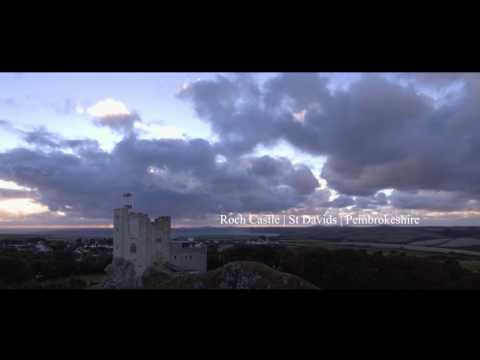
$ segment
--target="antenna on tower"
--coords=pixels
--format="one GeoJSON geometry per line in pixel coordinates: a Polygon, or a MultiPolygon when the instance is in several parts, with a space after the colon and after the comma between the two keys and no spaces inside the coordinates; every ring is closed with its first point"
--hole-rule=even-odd
{"type": "Polygon", "coordinates": [[[123,199],[124,207],[128,209],[131,209],[132,207],[132,196],[134,196],[130,193],[124,193],[123,195],[123,199]]]}

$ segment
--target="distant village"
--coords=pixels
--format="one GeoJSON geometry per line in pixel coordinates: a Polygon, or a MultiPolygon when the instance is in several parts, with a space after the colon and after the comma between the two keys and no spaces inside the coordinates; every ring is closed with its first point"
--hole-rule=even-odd
{"type": "MultiPolygon", "coordinates": [[[[19,237],[13,238],[0,239],[0,249],[7,249],[16,250],[22,252],[31,252],[36,254],[47,253],[57,250],[66,250],[71,251],[80,258],[84,256],[93,256],[113,252],[113,240],[110,238],[97,238],[87,239],[79,238],[75,240],[69,240],[49,239],[38,237],[19,237]]],[[[173,241],[186,241],[196,243],[201,243],[220,252],[235,245],[243,244],[250,245],[264,245],[277,246],[281,243],[273,237],[263,236],[248,238],[234,236],[229,238],[212,239],[207,236],[203,236],[198,238],[192,237],[178,237],[173,241]]]]}
{"type": "Polygon", "coordinates": [[[107,238],[99,239],[79,239],[71,241],[54,240],[36,237],[34,238],[10,238],[0,240],[0,249],[9,250],[15,250],[21,252],[28,252],[36,254],[46,254],[57,251],[69,251],[74,253],[79,261],[86,256],[99,256],[107,253],[111,253],[113,248],[112,239],[107,238]]]}

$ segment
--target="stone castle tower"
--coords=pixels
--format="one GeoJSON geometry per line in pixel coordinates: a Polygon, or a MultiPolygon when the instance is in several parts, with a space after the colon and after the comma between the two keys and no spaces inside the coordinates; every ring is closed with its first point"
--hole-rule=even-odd
{"type": "Polygon", "coordinates": [[[114,209],[113,233],[113,243],[114,247],[113,254],[114,259],[124,259],[134,264],[136,275],[140,276],[149,267],[155,264],[169,264],[181,269],[200,272],[206,271],[207,249],[204,245],[189,242],[171,241],[171,216],[161,216],[157,218],[152,222],[147,214],[132,212],[131,194],[124,194],[125,205],[122,208],[114,209]]]}

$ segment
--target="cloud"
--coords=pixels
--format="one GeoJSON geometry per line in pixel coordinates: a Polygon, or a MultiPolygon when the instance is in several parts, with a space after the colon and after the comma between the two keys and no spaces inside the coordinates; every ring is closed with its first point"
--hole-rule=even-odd
{"type": "Polygon", "coordinates": [[[473,74],[458,72],[431,72],[429,73],[402,73],[398,75],[398,77],[409,80],[422,86],[431,87],[441,89],[445,88],[451,85],[456,82],[461,81],[473,74]]]}
{"type": "Polygon", "coordinates": [[[32,196],[32,192],[30,191],[25,190],[7,189],[0,188],[0,200],[7,199],[29,198],[33,197],[32,196]]]}
{"type": "MultiPolygon", "coordinates": [[[[135,112],[131,112],[126,105],[119,101],[111,98],[107,98],[98,102],[86,109],[86,113],[94,118],[94,123],[99,126],[108,127],[115,131],[123,133],[128,133],[133,131],[135,123],[141,121],[139,114],[135,112]]],[[[83,108],[81,108],[76,110],[83,112],[83,108]]]]}
{"type": "Polygon", "coordinates": [[[424,210],[439,211],[445,212],[463,210],[479,210],[479,205],[478,200],[473,200],[466,196],[460,192],[436,191],[416,191],[406,192],[394,191],[389,198],[393,207],[400,209],[412,209],[416,210],[420,209],[424,210]]]}
{"type": "Polygon", "coordinates": [[[305,201],[301,204],[300,208],[305,212],[309,213],[313,213],[319,211],[319,209],[326,209],[330,208],[337,209],[344,208],[349,206],[354,205],[355,202],[351,196],[340,195],[332,199],[333,194],[331,190],[327,189],[317,189],[314,193],[307,197],[305,201]]]}
{"type": "Polygon", "coordinates": [[[111,115],[99,118],[96,119],[95,123],[100,126],[108,127],[115,131],[123,133],[127,133],[133,131],[135,122],[142,121],[137,113],[133,113],[126,115],[111,115]]]}
{"type": "Polygon", "coordinates": [[[11,124],[8,120],[0,119],[0,128],[2,128],[6,130],[10,130],[12,129],[12,125],[11,124]]]}
{"type": "MultiPolygon", "coordinates": [[[[417,91],[413,85],[405,86],[375,74],[365,75],[351,84],[347,90],[339,90],[333,93],[328,90],[328,80],[316,74],[282,74],[267,81],[262,87],[250,78],[223,77],[195,82],[179,94],[180,98],[191,101],[198,116],[209,124],[220,140],[218,146],[220,152],[229,156],[235,156],[252,153],[258,145],[269,147],[281,140],[287,141],[297,149],[314,156],[323,156],[327,159],[320,175],[328,182],[329,187],[344,195],[357,196],[372,196],[382,189],[392,188],[402,191],[428,190],[437,191],[458,191],[474,198],[480,195],[480,168],[474,165],[480,152],[480,139],[477,135],[480,130],[478,97],[480,93],[480,81],[478,76],[449,74],[438,78],[439,83],[455,81],[461,78],[465,84],[461,95],[437,107],[434,99],[417,91]]],[[[427,81],[425,76],[415,75],[415,81],[427,81]]]]}
{"type": "Polygon", "coordinates": [[[353,209],[377,209],[378,207],[387,206],[389,198],[383,192],[379,192],[371,196],[358,196],[353,200],[351,205],[355,205],[353,209]]]}
{"type": "Polygon", "coordinates": [[[217,152],[209,142],[200,139],[182,140],[165,139],[157,140],[142,140],[131,134],[119,142],[110,153],[99,149],[71,154],[60,151],[17,149],[0,153],[0,178],[37,191],[39,202],[47,206],[51,212],[63,212],[69,217],[80,217],[110,220],[112,209],[120,205],[120,194],[131,190],[135,195],[135,207],[153,214],[170,214],[177,217],[199,217],[224,211],[240,212],[249,211],[280,211],[301,203],[319,184],[306,166],[292,164],[286,159],[269,158],[267,162],[277,169],[273,177],[269,169],[265,170],[266,162],[250,156],[241,157],[237,163],[217,162],[217,152]]]}
{"type": "Polygon", "coordinates": [[[0,189],[15,190],[25,190],[29,191],[30,189],[23,187],[22,187],[15,183],[14,182],[2,180],[0,178],[0,189]]]}
{"type": "Polygon", "coordinates": [[[83,154],[92,152],[95,153],[99,151],[100,145],[98,141],[90,139],[67,139],[60,135],[49,131],[44,127],[40,127],[29,131],[21,130],[10,126],[9,130],[21,136],[26,143],[34,147],[35,149],[43,151],[63,151],[68,150],[78,154],[83,154]]]}
{"type": "Polygon", "coordinates": [[[7,198],[6,199],[0,198],[0,212],[5,214],[5,217],[13,219],[18,218],[29,216],[35,214],[48,212],[48,208],[45,206],[37,202],[33,199],[27,198],[7,198]]]}
{"type": "Polygon", "coordinates": [[[111,98],[107,98],[98,102],[87,109],[87,113],[93,117],[100,118],[112,116],[130,115],[130,112],[126,106],[126,105],[121,102],[111,98]]]}
{"type": "Polygon", "coordinates": [[[30,144],[42,147],[58,148],[62,147],[62,140],[60,136],[51,132],[47,131],[43,126],[32,131],[22,131],[23,137],[26,142],[30,144]]]}
{"type": "MultiPolygon", "coordinates": [[[[19,132],[32,149],[20,148],[0,153],[0,179],[9,180],[38,192],[38,200],[52,211],[64,212],[68,218],[76,217],[110,219],[111,209],[119,204],[119,193],[134,192],[136,206],[152,214],[168,214],[185,219],[192,219],[225,211],[239,212],[280,211],[292,209],[341,208],[352,207],[358,211],[388,208],[421,211],[458,211],[478,208],[477,200],[480,195],[480,167],[476,166],[480,149],[480,116],[480,78],[471,74],[442,74],[432,80],[424,74],[407,74],[407,85],[375,74],[364,75],[344,89],[329,90],[331,80],[318,74],[301,73],[276,75],[261,83],[251,76],[236,75],[196,81],[181,89],[178,96],[191,104],[198,117],[210,125],[218,142],[187,138],[176,128],[140,121],[140,117],[116,99],[106,99],[86,109],[97,125],[106,126],[125,135],[110,152],[102,151],[95,140],[83,139],[68,140],[43,128],[19,132]],[[322,161],[321,176],[328,186],[322,189],[308,165],[295,163],[287,157],[255,155],[258,148],[270,149],[284,141],[300,153],[308,154],[309,164],[322,161]],[[434,91],[459,80],[464,84],[458,95],[439,105],[417,87],[430,83],[434,91]],[[154,127],[161,139],[146,136],[154,127]],[[383,189],[395,189],[389,196],[382,193],[383,189]]],[[[0,126],[11,127],[5,120],[0,126]]]]}

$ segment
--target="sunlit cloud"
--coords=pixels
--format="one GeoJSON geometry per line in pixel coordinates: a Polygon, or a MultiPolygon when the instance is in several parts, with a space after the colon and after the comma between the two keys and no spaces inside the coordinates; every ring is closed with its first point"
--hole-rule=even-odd
{"type": "Polygon", "coordinates": [[[178,90],[178,92],[186,91],[187,90],[191,87],[191,83],[190,82],[187,82],[183,83],[181,87],[178,90]]]}
{"type": "Polygon", "coordinates": [[[29,216],[34,214],[45,213],[49,211],[48,207],[45,206],[26,196],[32,196],[28,193],[31,189],[21,186],[14,182],[0,179],[0,190],[4,190],[17,192],[23,196],[17,196],[10,198],[0,199],[0,222],[10,218],[10,220],[21,217],[29,216]],[[25,191],[27,195],[21,194],[25,191]]]}
{"type": "Polygon", "coordinates": [[[107,98],[98,102],[91,107],[87,108],[86,112],[91,116],[98,118],[100,118],[112,116],[127,115],[131,114],[126,105],[119,101],[111,98],[107,98]]]}
{"type": "Polygon", "coordinates": [[[307,111],[305,110],[299,112],[293,113],[294,120],[300,123],[304,123],[305,119],[305,116],[307,111]]]}
{"type": "Polygon", "coordinates": [[[22,217],[41,213],[45,213],[49,211],[48,207],[41,204],[32,199],[26,198],[20,199],[12,199],[0,200],[0,211],[2,214],[6,214],[10,217],[22,217]]]}
{"type": "Polygon", "coordinates": [[[0,189],[15,190],[22,190],[29,191],[30,189],[26,187],[21,186],[15,183],[16,182],[1,180],[0,178],[0,189]]]}

